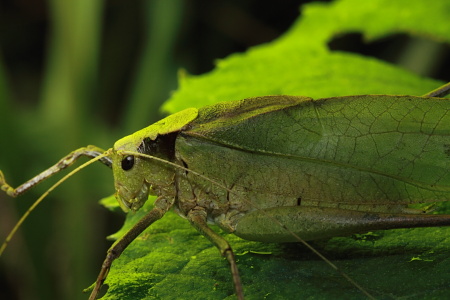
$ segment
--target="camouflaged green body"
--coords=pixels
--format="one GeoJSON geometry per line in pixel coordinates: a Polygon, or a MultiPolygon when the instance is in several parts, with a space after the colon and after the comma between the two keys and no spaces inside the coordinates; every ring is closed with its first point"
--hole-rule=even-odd
{"type": "Polygon", "coordinates": [[[143,143],[139,139],[132,146],[140,148],[142,152],[167,159],[198,173],[220,184],[214,184],[186,170],[176,170],[159,162],[147,161],[142,180],[147,180],[156,194],[173,199],[176,209],[182,216],[197,205],[208,211],[208,220],[227,230],[251,240],[280,241],[294,240],[282,227],[264,238],[260,231],[266,232],[273,223],[272,217],[295,224],[285,224],[290,228],[299,226],[299,235],[305,239],[320,238],[387,227],[379,224],[373,228],[373,219],[388,214],[409,214],[408,204],[446,200],[450,198],[450,103],[448,99],[407,96],[365,95],[314,100],[310,98],[290,96],[267,96],[217,104],[198,109],[190,109],[179,113],[178,124],[167,129],[158,127],[158,134],[147,132],[156,130],[153,125],[131,136],[154,136],[143,143]],[[344,224],[330,229],[335,222],[344,224]]]}

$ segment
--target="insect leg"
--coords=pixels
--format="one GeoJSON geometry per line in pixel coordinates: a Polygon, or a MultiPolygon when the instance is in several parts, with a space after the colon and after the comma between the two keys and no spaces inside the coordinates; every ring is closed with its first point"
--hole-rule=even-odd
{"type": "Polygon", "coordinates": [[[167,211],[172,205],[174,201],[165,201],[165,199],[159,198],[155,201],[155,207],[151,210],[142,218],[127,232],[108,249],[107,255],[103,263],[99,274],[96,281],[95,286],[90,295],[89,300],[95,300],[108,274],[110,268],[113,261],[118,258],[129,244],[134,240],[148,227],[154,222],[160,219],[167,211]]]}
{"type": "Polygon", "coordinates": [[[450,92],[450,83],[448,83],[444,85],[422,96],[425,97],[443,97],[449,94],[450,92]]]}
{"type": "MultiPolygon", "coordinates": [[[[89,146],[80,148],[72,152],[66,156],[62,158],[59,162],[26,182],[16,188],[14,188],[7,183],[6,182],[3,174],[0,170],[0,186],[1,190],[5,191],[8,195],[12,197],[16,197],[22,194],[30,189],[42,181],[48,178],[62,170],[70,166],[80,157],[85,156],[94,158],[104,153],[104,150],[95,146],[89,145],[89,146]]],[[[112,166],[111,159],[106,156],[100,159],[101,162],[110,167],[112,166]]]]}
{"type": "Polygon", "coordinates": [[[206,211],[202,208],[194,208],[188,213],[187,218],[190,222],[198,231],[212,242],[219,250],[222,256],[226,257],[230,265],[233,281],[235,288],[236,295],[238,299],[242,300],[244,299],[243,290],[235,259],[234,254],[231,247],[228,242],[210,228],[208,226],[206,220],[206,211]]]}

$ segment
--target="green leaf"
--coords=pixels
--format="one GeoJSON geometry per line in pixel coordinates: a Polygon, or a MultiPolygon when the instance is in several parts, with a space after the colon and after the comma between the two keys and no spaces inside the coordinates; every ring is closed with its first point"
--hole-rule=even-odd
{"type": "Polygon", "coordinates": [[[249,97],[279,94],[310,96],[314,98],[361,94],[399,94],[422,95],[440,84],[433,80],[421,78],[402,69],[384,62],[350,53],[328,51],[327,42],[334,37],[344,33],[361,32],[368,41],[396,33],[408,33],[446,42],[450,42],[449,4],[444,0],[425,3],[419,0],[411,1],[350,1],[335,1],[331,4],[319,3],[311,3],[302,8],[303,15],[284,36],[271,43],[255,47],[244,53],[237,53],[217,62],[217,67],[212,72],[198,76],[180,75],[180,87],[163,107],[164,111],[172,113],[188,107],[199,107],[220,101],[237,100],[249,97]]]}
{"type": "Polygon", "coordinates": [[[101,205],[108,209],[112,211],[121,211],[120,206],[117,200],[114,195],[112,195],[101,199],[99,202],[101,205]]]}
{"type": "MultiPolygon", "coordinates": [[[[183,75],[180,79],[180,87],[163,107],[166,112],[173,113],[187,107],[199,107],[220,101],[272,94],[308,95],[314,98],[355,94],[404,94],[421,95],[439,86],[439,82],[412,74],[401,68],[378,60],[349,53],[329,51],[325,44],[337,35],[350,32],[361,32],[368,41],[395,33],[408,33],[446,42],[450,42],[450,4],[446,1],[396,1],[378,0],[366,1],[344,0],[331,3],[312,3],[302,8],[303,15],[284,36],[271,43],[252,48],[245,53],[235,54],[218,62],[216,69],[209,73],[198,76],[183,75]]],[[[114,262],[106,282],[110,287],[103,299],[235,299],[229,266],[215,248],[192,228],[187,221],[170,212],[150,227],[126,249],[120,258],[114,262]]],[[[444,297],[450,295],[450,260],[446,251],[450,247],[449,228],[421,228],[413,229],[383,231],[348,237],[340,237],[312,243],[317,250],[328,258],[375,297],[380,299],[401,298],[427,299],[444,297]]],[[[235,251],[245,293],[248,299],[290,299],[307,298],[364,299],[363,294],[301,244],[267,244],[245,241],[233,235],[223,234],[235,251]]],[[[152,199],[138,213],[128,215],[123,229],[112,237],[118,238],[151,208],[152,199]]]]}

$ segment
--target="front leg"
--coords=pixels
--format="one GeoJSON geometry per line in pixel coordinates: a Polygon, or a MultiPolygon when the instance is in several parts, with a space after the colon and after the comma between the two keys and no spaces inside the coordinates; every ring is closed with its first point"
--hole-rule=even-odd
{"type": "Polygon", "coordinates": [[[107,255],[102,265],[102,267],[96,281],[95,286],[90,295],[89,300],[93,300],[97,298],[99,292],[107,276],[111,266],[112,262],[119,257],[129,244],[136,238],[148,227],[154,222],[160,219],[167,211],[172,205],[168,205],[161,207],[163,208],[158,207],[158,204],[167,203],[159,198],[155,201],[155,207],[151,210],[123,236],[112,245],[107,252],[107,255]]]}
{"type": "MultiPolygon", "coordinates": [[[[86,156],[86,157],[95,158],[102,155],[107,154],[107,151],[92,145],[88,145],[90,146],[80,148],[72,152],[66,156],[62,158],[59,162],[54,165],[16,188],[13,187],[7,183],[2,172],[0,170],[0,186],[1,190],[5,191],[8,195],[12,197],[16,197],[24,193],[29,190],[36,185],[46,179],[70,166],[74,163],[81,157],[86,156]]],[[[111,158],[106,155],[99,159],[102,163],[111,168],[112,164],[111,158]]]]}

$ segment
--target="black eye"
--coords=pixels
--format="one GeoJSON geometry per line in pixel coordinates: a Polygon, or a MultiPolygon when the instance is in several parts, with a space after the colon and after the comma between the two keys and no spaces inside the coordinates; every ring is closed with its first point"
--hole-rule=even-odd
{"type": "Polygon", "coordinates": [[[131,169],[134,165],[134,156],[128,156],[124,158],[121,163],[121,166],[124,171],[127,171],[131,169]]]}

